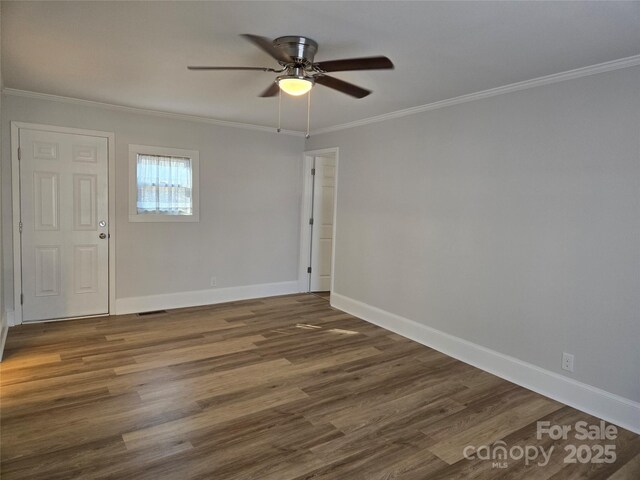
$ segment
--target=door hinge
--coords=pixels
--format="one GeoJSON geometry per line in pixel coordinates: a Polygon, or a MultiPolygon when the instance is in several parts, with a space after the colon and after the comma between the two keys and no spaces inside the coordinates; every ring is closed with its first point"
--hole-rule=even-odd
{"type": "Polygon", "coordinates": [[[309,225],[313,225],[314,224],[314,220],[315,219],[311,218],[309,220],[309,225]]]}
{"type": "Polygon", "coordinates": [[[311,273],[312,272],[312,268],[310,267],[307,268],[307,273],[311,273]]]}
{"type": "Polygon", "coordinates": [[[23,305],[24,301],[24,296],[22,292],[20,295],[20,304],[23,305]]]}
{"type": "Polygon", "coordinates": [[[317,169],[313,168],[311,170],[311,175],[315,175],[316,174],[316,170],[317,169]]]}
{"type": "Polygon", "coordinates": [[[22,233],[23,229],[23,223],[21,220],[19,223],[19,232],[22,233]]]}
{"type": "Polygon", "coordinates": [[[21,149],[22,148],[18,147],[18,159],[20,162],[21,158],[21,149]]]}

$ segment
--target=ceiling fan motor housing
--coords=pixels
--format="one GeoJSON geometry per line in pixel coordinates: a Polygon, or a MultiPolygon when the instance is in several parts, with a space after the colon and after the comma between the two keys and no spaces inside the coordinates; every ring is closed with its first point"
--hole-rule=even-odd
{"type": "Polygon", "coordinates": [[[274,39],[273,44],[274,46],[284,51],[296,61],[305,66],[307,66],[313,63],[316,52],[317,54],[318,45],[315,41],[306,37],[298,36],[285,36],[274,39]]]}

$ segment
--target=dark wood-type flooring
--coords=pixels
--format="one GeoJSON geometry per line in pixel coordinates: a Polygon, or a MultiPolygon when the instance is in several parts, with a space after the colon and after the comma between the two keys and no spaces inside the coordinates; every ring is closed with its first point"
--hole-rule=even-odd
{"type": "Polygon", "coordinates": [[[10,329],[1,374],[1,480],[22,479],[216,479],[380,479],[640,479],[640,437],[620,428],[615,442],[536,439],[536,421],[545,420],[552,424],[573,425],[580,420],[596,424],[599,420],[330,307],[326,300],[314,295],[297,295],[187,309],[143,317],[132,315],[26,325],[10,329]],[[465,460],[463,450],[466,445],[490,445],[500,440],[509,448],[530,446],[555,449],[547,466],[510,459],[500,469],[489,460],[465,460]],[[615,463],[564,463],[565,447],[570,444],[615,445],[615,463]]]}

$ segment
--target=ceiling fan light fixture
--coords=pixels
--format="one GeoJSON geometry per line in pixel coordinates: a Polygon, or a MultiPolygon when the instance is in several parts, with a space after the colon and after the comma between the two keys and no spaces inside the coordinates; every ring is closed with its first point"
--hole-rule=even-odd
{"type": "Polygon", "coordinates": [[[292,76],[281,76],[276,79],[277,83],[281,90],[290,95],[295,96],[300,96],[309,92],[312,88],[314,84],[312,79],[310,78],[298,76],[292,76]]]}

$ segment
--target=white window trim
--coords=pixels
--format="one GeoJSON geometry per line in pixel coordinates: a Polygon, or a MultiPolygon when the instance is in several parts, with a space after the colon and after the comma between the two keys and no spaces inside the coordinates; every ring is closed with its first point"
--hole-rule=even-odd
{"type": "Polygon", "coordinates": [[[129,144],[129,222],[199,222],[199,151],[163,147],[129,144]],[[192,173],[192,215],[137,214],[137,154],[144,154],[164,156],[187,157],[191,159],[192,173]]]}

